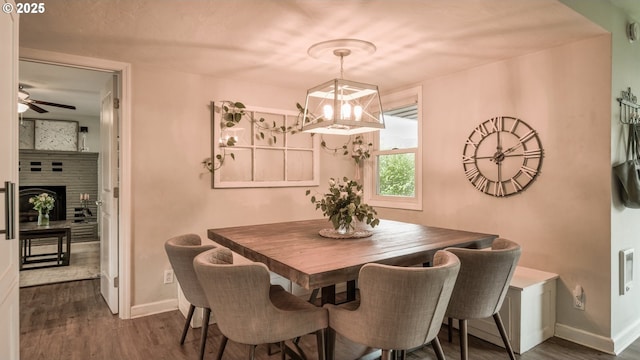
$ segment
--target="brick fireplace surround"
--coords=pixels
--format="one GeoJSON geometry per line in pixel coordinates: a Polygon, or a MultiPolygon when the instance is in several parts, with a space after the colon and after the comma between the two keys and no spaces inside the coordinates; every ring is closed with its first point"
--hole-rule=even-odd
{"type": "MultiPolygon", "coordinates": [[[[80,194],[89,194],[88,208],[93,213],[93,220],[98,216],[96,202],[98,198],[98,153],[57,151],[27,150],[20,150],[19,186],[66,186],[66,216],[67,220],[73,220],[75,215],[74,207],[81,207],[80,194]]],[[[98,239],[97,224],[93,223],[77,223],[72,228],[72,242],[94,240],[98,239]]]]}

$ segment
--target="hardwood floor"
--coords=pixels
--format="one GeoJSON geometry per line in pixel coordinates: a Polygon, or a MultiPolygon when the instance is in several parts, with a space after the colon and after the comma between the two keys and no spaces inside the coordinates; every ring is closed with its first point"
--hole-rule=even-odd
{"type": "MultiPolygon", "coordinates": [[[[180,347],[179,340],[185,319],[178,310],[131,320],[121,320],[111,314],[99,293],[99,280],[85,280],[72,282],[40,286],[20,289],[20,309],[21,315],[20,348],[22,360],[54,359],[75,360],[157,360],[198,359],[200,330],[190,330],[185,344],[180,347]]],[[[518,357],[522,360],[636,360],[640,359],[640,339],[618,357],[602,353],[557,338],[553,338],[518,357]]],[[[509,360],[503,349],[470,336],[470,360],[509,360]]],[[[205,359],[214,359],[221,336],[214,324],[209,330],[205,359]]],[[[248,347],[228,341],[224,359],[248,359],[248,347]]],[[[459,359],[458,342],[448,343],[446,339],[446,331],[441,331],[440,338],[447,359],[459,359]]],[[[409,360],[434,360],[435,356],[431,347],[427,346],[406,355],[409,360]]],[[[315,359],[315,336],[305,336],[300,343],[310,360],[315,359]]],[[[269,356],[266,346],[260,346],[257,353],[258,360],[279,359],[279,354],[269,356]]]]}

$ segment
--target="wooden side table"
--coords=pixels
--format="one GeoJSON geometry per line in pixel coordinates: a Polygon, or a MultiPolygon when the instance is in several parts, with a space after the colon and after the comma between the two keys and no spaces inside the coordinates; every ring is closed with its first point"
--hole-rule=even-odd
{"type": "Polygon", "coordinates": [[[68,266],[70,262],[71,252],[71,221],[52,221],[49,226],[39,226],[34,222],[20,224],[20,242],[21,246],[20,263],[20,270],[26,270],[40,268],[63,266],[68,266]],[[32,253],[32,245],[33,241],[40,241],[50,238],[57,238],[57,251],[46,253],[32,253]]]}

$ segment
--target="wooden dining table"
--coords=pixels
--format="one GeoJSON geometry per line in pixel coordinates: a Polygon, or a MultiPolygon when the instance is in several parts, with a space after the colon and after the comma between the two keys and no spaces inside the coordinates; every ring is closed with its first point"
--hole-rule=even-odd
{"type": "Polygon", "coordinates": [[[340,239],[323,237],[319,234],[320,230],[332,227],[331,223],[325,219],[309,220],[208,229],[208,238],[250,260],[264,263],[272,272],[276,273],[306,289],[313,290],[321,289],[321,303],[336,303],[336,284],[347,283],[347,300],[353,300],[355,296],[355,281],[362,266],[367,263],[376,263],[400,266],[427,265],[431,262],[436,251],[449,247],[488,248],[497,235],[422,225],[390,220],[381,220],[379,225],[371,230],[371,237],[340,239]]]}

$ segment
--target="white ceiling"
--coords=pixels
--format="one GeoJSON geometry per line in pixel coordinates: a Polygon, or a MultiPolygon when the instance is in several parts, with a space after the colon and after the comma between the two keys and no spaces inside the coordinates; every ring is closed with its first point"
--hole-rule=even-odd
{"type": "MultiPolygon", "coordinates": [[[[322,62],[307,55],[307,50],[313,43],[340,38],[354,38],[373,42],[377,48],[376,54],[368,57],[346,57],[345,62],[345,79],[378,84],[382,92],[423,80],[603,34],[604,30],[555,0],[322,0],[207,0],[189,1],[167,0],[92,0],[80,1],[48,0],[45,14],[22,16],[20,20],[20,46],[115,60],[186,72],[275,84],[287,87],[305,89],[339,75],[339,61],[322,62]]],[[[92,82],[78,75],[36,66],[21,66],[20,80],[35,99],[82,106],[81,92],[92,82]]],[[[640,14],[640,0],[610,0],[617,6],[627,7],[630,14],[640,14]]]]}
{"type": "Polygon", "coordinates": [[[31,99],[63,104],[76,106],[76,110],[72,110],[44,105],[37,105],[49,112],[42,114],[29,110],[22,115],[29,118],[50,119],[81,120],[96,119],[100,112],[100,91],[111,74],[104,72],[24,61],[20,61],[19,72],[19,81],[25,91],[29,93],[31,99]]]}

